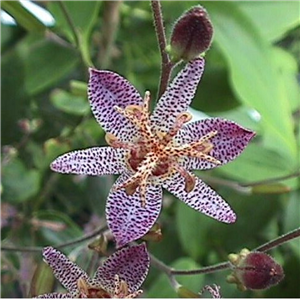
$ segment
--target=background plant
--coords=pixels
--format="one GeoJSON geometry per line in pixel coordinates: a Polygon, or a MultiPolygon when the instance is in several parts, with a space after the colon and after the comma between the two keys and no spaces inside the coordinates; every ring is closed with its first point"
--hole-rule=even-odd
{"type": "MultiPolygon", "coordinates": [[[[87,67],[93,65],[99,69],[107,68],[124,76],[143,93],[147,88],[154,96],[158,91],[161,60],[154,29],[151,8],[148,1],[127,2],[85,1],[40,2],[54,17],[55,25],[47,27],[18,2],[1,1],[1,7],[15,18],[18,26],[1,25],[2,117],[2,246],[40,247],[46,245],[58,245],[70,240],[79,239],[86,233],[99,234],[98,228],[105,224],[104,204],[114,178],[101,177],[63,176],[50,171],[49,164],[57,156],[69,150],[105,144],[104,135],[90,112],[86,94],[87,67]]],[[[299,198],[299,119],[300,115],[299,76],[299,3],[286,1],[272,2],[198,2],[208,10],[215,32],[212,45],[206,56],[206,66],[204,75],[192,105],[197,115],[221,116],[257,131],[257,137],[238,159],[222,168],[197,174],[221,194],[236,211],[239,220],[233,225],[224,225],[199,214],[167,195],[164,200],[164,210],[159,219],[164,237],[160,243],[149,242],[150,252],[169,265],[182,269],[191,269],[214,264],[226,260],[229,253],[238,252],[243,248],[254,249],[259,245],[299,226],[300,213],[299,198]]],[[[300,266],[299,240],[295,240],[272,251],[272,255],[283,266],[287,279],[274,288],[259,292],[240,292],[232,285],[225,283],[227,273],[176,277],[181,284],[194,291],[198,291],[206,284],[219,284],[223,297],[299,297],[298,281],[300,266]]],[[[41,263],[41,253],[2,252],[2,297],[27,296],[35,265],[41,263]]],[[[177,297],[160,270],[152,268],[143,288],[145,297],[177,297]]],[[[187,9],[197,3],[193,1],[165,1],[162,5],[166,34],[169,39],[173,22],[187,9]]],[[[93,270],[97,258],[87,247],[87,241],[63,248],[86,269],[93,270]]],[[[45,277],[52,275],[40,267],[45,277]]],[[[108,253],[114,248],[109,242],[108,253]]]]}

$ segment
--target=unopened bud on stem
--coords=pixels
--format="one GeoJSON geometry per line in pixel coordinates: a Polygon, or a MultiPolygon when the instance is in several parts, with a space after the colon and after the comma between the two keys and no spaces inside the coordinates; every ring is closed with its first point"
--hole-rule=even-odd
{"type": "Polygon", "coordinates": [[[238,287],[242,290],[250,289],[255,290],[266,289],[270,287],[279,283],[284,277],[284,272],[282,268],[279,264],[275,262],[273,258],[265,253],[261,252],[249,252],[247,255],[243,249],[244,252],[236,255],[230,255],[229,259],[234,265],[233,269],[233,273],[227,277],[227,281],[231,283],[236,283],[238,287]]]}
{"type": "Polygon", "coordinates": [[[181,60],[189,61],[199,56],[207,50],[210,46],[212,38],[213,33],[213,29],[212,24],[206,11],[202,6],[199,5],[192,8],[186,12],[177,20],[175,24],[172,32],[170,44],[167,49],[173,62],[177,62],[181,60]]]}

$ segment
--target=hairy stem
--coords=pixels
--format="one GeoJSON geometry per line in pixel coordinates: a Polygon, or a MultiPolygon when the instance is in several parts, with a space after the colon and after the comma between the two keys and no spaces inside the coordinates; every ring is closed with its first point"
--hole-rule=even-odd
{"type": "Polygon", "coordinates": [[[296,229],[279,237],[275,238],[275,239],[264,244],[254,249],[254,251],[258,251],[265,252],[270,250],[287,242],[300,236],[300,227],[296,229]]]}
{"type": "MultiPolygon", "coordinates": [[[[177,270],[170,267],[165,264],[156,258],[151,254],[151,261],[152,265],[166,274],[171,281],[171,277],[177,275],[187,275],[204,274],[213,273],[219,271],[225,270],[231,268],[232,266],[231,262],[227,261],[217,264],[210,266],[197,269],[189,270],[177,270]]],[[[264,252],[281,245],[287,242],[300,236],[300,228],[296,229],[270,241],[252,250],[253,251],[259,251],[264,252]]]]}
{"type": "Polygon", "coordinates": [[[164,27],[160,1],[154,0],[151,1],[152,13],[153,11],[154,24],[157,38],[161,56],[161,69],[160,82],[158,94],[158,98],[160,98],[167,88],[170,78],[172,70],[172,69],[174,65],[170,60],[168,55],[166,51],[167,42],[166,41],[165,31],[164,27]]]}
{"type": "Polygon", "coordinates": [[[231,267],[233,265],[229,262],[221,262],[223,263],[216,264],[211,266],[205,267],[199,269],[189,270],[179,270],[171,269],[171,271],[170,271],[172,275],[187,275],[204,274],[213,273],[227,269],[231,267]]]}
{"type": "Polygon", "coordinates": [[[171,268],[158,259],[152,255],[150,253],[151,265],[164,272],[167,276],[174,290],[177,290],[180,285],[174,277],[175,274],[172,273],[172,268],[171,268]]]}
{"type": "MultiPolygon", "coordinates": [[[[75,239],[55,246],[54,247],[58,249],[77,244],[88,240],[93,238],[98,235],[102,233],[107,229],[106,226],[103,226],[80,238],[75,239]]],[[[1,246],[1,250],[4,251],[26,252],[39,252],[43,250],[43,247],[23,247],[5,246],[1,246]]]]}
{"type": "Polygon", "coordinates": [[[245,183],[241,183],[221,178],[217,178],[212,176],[200,174],[201,179],[205,180],[209,183],[219,185],[226,186],[235,190],[239,192],[248,194],[251,193],[251,187],[258,186],[264,184],[270,184],[289,179],[299,177],[300,175],[300,171],[297,171],[297,172],[283,176],[271,178],[263,180],[253,182],[245,183]]]}

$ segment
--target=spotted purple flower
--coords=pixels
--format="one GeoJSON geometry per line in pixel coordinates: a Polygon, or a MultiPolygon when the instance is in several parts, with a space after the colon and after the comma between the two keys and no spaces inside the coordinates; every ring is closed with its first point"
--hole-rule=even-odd
{"type": "Polygon", "coordinates": [[[63,254],[52,247],[48,247],[44,248],[43,253],[44,261],[52,268],[54,275],[68,291],[68,293],[51,293],[38,296],[38,298],[135,298],[143,292],[139,289],[146,277],[149,268],[150,260],[145,244],[142,244],[137,246],[125,247],[117,251],[108,258],[97,270],[93,278],[90,278],[81,268],[71,261],[63,254]]]}
{"type": "Polygon", "coordinates": [[[211,298],[221,298],[220,290],[220,286],[219,286],[215,284],[211,285],[213,286],[207,285],[205,285],[199,293],[199,296],[202,298],[204,298],[203,295],[206,291],[213,297],[211,298]]]}
{"type": "Polygon", "coordinates": [[[162,203],[162,187],[169,191],[192,208],[225,223],[233,223],[236,218],[235,214],[226,202],[213,190],[189,171],[198,169],[205,170],[225,164],[234,159],[241,153],[254,135],[252,131],[244,128],[233,122],[219,118],[211,118],[186,124],[192,118],[187,110],[193,98],[204,69],[204,58],[199,58],[190,62],[176,77],[160,99],[152,115],[149,112],[150,93],[146,91],[144,100],[135,88],[124,78],[114,72],[90,69],[90,76],[88,94],[92,110],[97,121],[107,131],[106,140],[111,147],[97,147],[71,152],[58,157],[51,165],[52,170],[63,173],[95,175],[114,174],[121,174],[109,193],[106,209],[108,225],[115,237],[118,246],[120,247],[143,236],[152,227],[159,215],[162,203]]]}

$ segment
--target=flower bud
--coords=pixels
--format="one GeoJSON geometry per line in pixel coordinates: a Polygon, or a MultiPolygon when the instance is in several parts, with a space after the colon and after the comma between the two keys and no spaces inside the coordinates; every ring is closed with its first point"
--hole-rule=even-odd
{"type": "Polygon", "coordinates": [[[107,249],[108,241],[106,236],[102,234],[97,238],[89,244],[88,243],[88,248],[97,252],[102,255],[107,255],[107,249]]]}
{"type": "Polygon", "coordinates": [[[144,235],[142,239],[146,241],[150,241],[159,242],[162,240],[163,236],[162,234],[161,227],[158,223],[155,223],[153,226],[146,235],[144,235]]]}
{"type": "Polygon", "coordinates": [[[172,61],[177,62],[182,59],[186,61],[192,60],[197,57],[204,52],[210,47],[211,42],[213,33],[213,29],[212,24],[206,11],[202,6],[199,5],[192,8],[183,14],[176,22],[172,31],[170,44],[166,49],[169,53],[172,61]]]}
{"type": "Polygon", "coordinates": [[[246,255],[244,250],[243,254],[235,255],[230,255],[229,258],[234,265],[233,273],[227,277],[227,281],[232,283],[236,283],[238,287],[242,290],[251,289],[255,290],[266,289],[270,287],[279,283],[284,277],[284,273],[282,268],[279,264],[275,262],[273,258],[265,253],[261,252],[250,252],[246,255]]]}

